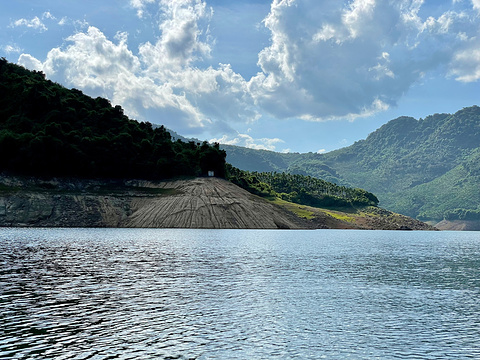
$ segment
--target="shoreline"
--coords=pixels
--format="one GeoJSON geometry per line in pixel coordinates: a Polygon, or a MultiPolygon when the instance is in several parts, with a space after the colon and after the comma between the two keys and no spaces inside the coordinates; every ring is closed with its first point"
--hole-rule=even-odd
{"type": "Polygon", "coordinates": [[[338,210],[320,209],[292,203],[273,201],[254,195],[226,180],[212,177],[158,181],[134,180],[41,179],[3,176],[0,179],[0,227],[97,228],[238,229],[297,229],[301,230],[320,229],[421,230],[437,230],[424,223],[380,208],[370,207],[343,212],[338,210]]]}

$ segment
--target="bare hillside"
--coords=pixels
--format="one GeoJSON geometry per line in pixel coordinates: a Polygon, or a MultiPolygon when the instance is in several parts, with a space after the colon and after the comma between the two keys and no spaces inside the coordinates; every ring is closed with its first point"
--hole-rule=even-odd
{"type": "Polygon", "coordinates": [[[0,226],[79,227],[179,228],[238,229],[313,229],[328,228],[345,229],[432,230],[433,228],[419,221],[375,207],[352,209],[346,212],[314,208],[278,200],[269,201],[252,194],[228,181],[217,178],[199,178],[183,180],[153,182],[138,180],[101,180],[17,178],[2,176],[0,180],[0,226]]]}
{"type": "Polygon", "coordinates": [[[120,226],[133,227],[186,228],[211,228],[215,229],[236,228],[242,229],[251,228],[259,229],[292,228],[305,228],[304,222],[281,208],[251,194],[226,180],[215,178],[199,178],[192,180],[179,180],[171,182],[165,182],[154,184],[142,184],[146,186],[156,186],[166,189],[174,189],[176,194],[169,196],[162,196],[148,199],[140,198],[132,200],[132,214],[120,223],[120,226]]]}
{"type": "Polygon", "coordinates": [[[132,181],[122,182],[109,181],[65,180],[48,180],[2,177],[0,181],[0,226],[92,227],[135,227],[158,228],[268,229],[287,228],[307,228],[306,221],[281,208],[247,192],[226,180],[215,178],[201,178],[163,182],[132,181]]]}

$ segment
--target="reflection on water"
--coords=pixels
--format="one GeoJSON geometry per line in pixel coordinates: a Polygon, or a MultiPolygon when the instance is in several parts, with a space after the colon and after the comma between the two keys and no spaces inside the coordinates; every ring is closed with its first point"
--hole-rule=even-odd
{"type": "Polygon", "coordinates": [[[303,359],[334,358],[463,359],[480,357],[480,233],[349,231],[162,230],[96,229],[0,229],[0,359],[303,359]]]}

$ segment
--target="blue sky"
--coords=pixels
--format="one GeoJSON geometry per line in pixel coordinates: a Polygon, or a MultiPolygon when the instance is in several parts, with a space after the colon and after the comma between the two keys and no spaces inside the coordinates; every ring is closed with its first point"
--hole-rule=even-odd
{"type": "Polygon", "coordinates": [[[452,113],[464,107],[480,104],[480,0],[271,0],[208,0],[88,0],[76,1],[54,0],[14,0],[0,4],[0,56],[29,68],[43,71],[48,78],[70,88],[76,88],[91,96],[105,96],[115,105],[120,104],[131,118],[164,125],[187,137],[286,152],[323,152],[346,146],[363,138],[389,120],[403,115],[421,118],[434,113],[452,113]]]}

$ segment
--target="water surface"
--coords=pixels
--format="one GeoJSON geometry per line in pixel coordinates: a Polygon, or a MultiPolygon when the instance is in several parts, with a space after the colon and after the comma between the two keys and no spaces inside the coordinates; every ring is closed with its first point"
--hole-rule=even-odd
{"type": "Polygon", "coordinates": [[[451,359],[480,358],[480,232],[419,232],[319,230],[315,231],[134,229],[15,229],[0,229],[0,359],[376,359],[451,359]]]}

